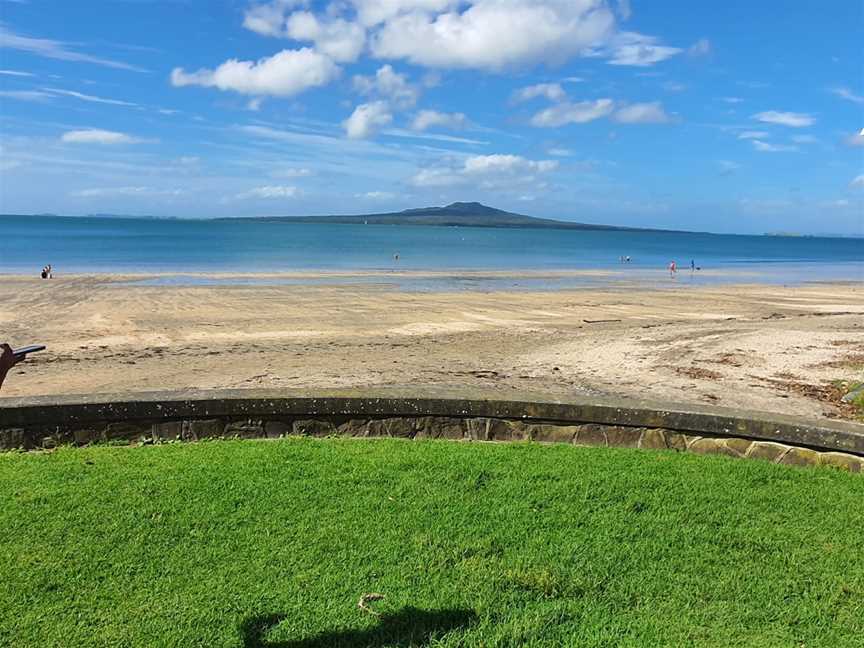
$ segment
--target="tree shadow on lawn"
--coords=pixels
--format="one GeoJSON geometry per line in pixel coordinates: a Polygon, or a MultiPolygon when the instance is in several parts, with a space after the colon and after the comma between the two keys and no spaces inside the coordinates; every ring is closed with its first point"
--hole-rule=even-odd
{"type": "Polygon", "coordinates": [[[471,610],[455,609],[428,611],[407,606],[399,612],[381,615],[378,626],[365,630],[345,630],[326,632],[305,639],[270,642],[265,637],[272,629],[288,616],[283,614],[260,615],[246,619],[241,626],[244,648],[312,648],[357,647],[376,648],[383,647],[406,648],[423,645],[444,633],[471,625],[477,617],[471,610]]]}

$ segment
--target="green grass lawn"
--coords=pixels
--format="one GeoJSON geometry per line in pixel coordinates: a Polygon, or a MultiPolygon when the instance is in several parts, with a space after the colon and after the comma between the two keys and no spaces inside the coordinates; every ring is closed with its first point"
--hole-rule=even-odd
{"type": "Polygon", "coordinates": [[[374,440],[230,441],[131,448],[103,447],[0,456],[0,646],[268,646],[272,647],[351,646],[864,646],[864,477],[823,468],[795,469],[756,461],[618,449],[374,440]],[[381,617],[357,609],[358,598],[372,591],[387,597],[370,605],[381,617]]]}

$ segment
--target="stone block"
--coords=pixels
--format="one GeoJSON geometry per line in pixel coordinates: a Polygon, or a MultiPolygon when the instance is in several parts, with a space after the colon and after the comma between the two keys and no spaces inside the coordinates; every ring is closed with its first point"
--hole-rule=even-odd
{"type": "Polygon", "coordinates": [[[229,422],[224,429],[224,436],[230,437],[247,438],[260,438],[264,437],[264,425],[262,420],[245,419],[229,422]]]}
{"type": "Polygon", "coordinates": [[[323,420],[309,419],[305,420],[299,420],[293,422],[292,430],[294,435],[315,436],[320,437],[333,435],[337,432],[336,427],[332,422],[323,420]]]}
{"type": "Polygon", "coordinates": [[[151,428],[151,434],[154,441],[165,441],[181,439],[183,430],[183,421],[167,421],[153,424],[151,428]]]}
{"type": "Polygon", "coordinates": [[[224,423],[219,419],[196,419],[183,422],[182,438],[186,440],[199,440],[209,438],[218,438],[224,436],[224,423]]]}
{"type": "Polygon", "coordinates": [[[789,446],[778,443],[762,441],[753,441],[747,452],[746,457],[776,462],[787,452],[789,446]]]}
{"type": "Polygon", "coordinates": [[[739,457],[745,457],[747,454],[753,441],[741,438],[729,438],[725,440],[725,447],[739,457]]]}
{"type": "Polygon", "coordinates": [[[860,457],[840,452],[827,452],[820,455],[820,465],[829,466],[856,473],[864,472],[864,457],[860,457]]]}
{"type": "Polygon", "coordinates": [[[143,437],[149,437],[152,432],[152,425],[148,423],[122,422],[114,422],[107,425],[104,431],[103,436],[104,440],[110,441],[115,440],[137,440],[143,437]]]}
{"type": "Polygon", "coordinates": [[[81,446],[100,441],[103,439],[102,430],[91,428],[81,428],[73,430],[72,432],[75,445],[81,446]]]}
{"type": "MultiPolygon", "coordinates": [[[[521,429],[527,436],[527,438],[533,441],[543,443],[563,443],[572,444],[578,430],[578,426],[573,426],[546,424],[538,424],[526,425],[522,424],[521,429]]],[[[510,425],[512,427],[520,422],[511,422],[510,425]]]]}
{"type": "MultiPolygon", "coordinates": [[[[465,424],[462,419],[446,417],[433,417],[429,416],[412,419],[389,419],[388,436],[398,436],[404,438],[429,439],[441,439],[462,440],[467,434],[465,424]]],[[[477,427],[485,429],[485,422],[474,421],[477,427]]]]}
{"type": "Polygon", "coordinates": [[[802,466],[811,466],[820,464],[820,453],[811,449],[798,447],[791,447],[787,453],[780,459],[780,463],[787,465],[802,466]]]}
{"type": "Polygon", "coordinates": [[[650,429],[645,429],[639,441],[638,447],[645,449],[667,449],[668,447],[666,439],[666,431],[658,428],[654,428],[650,429]]]}
{"type": "Polygon", "coordinates": [[[24,449],[28,448],[27,438],[29,436],[23,428],[7,428],[0,430],[0,450],[24,449]]]}
{"type": "Polygon", "coordinates": [[[278,438],[283,436],[292,434],[293,430],[293,423],[282,421],[274,421],[272,420],[264,422],[264,436],[268,438],[278,438]]]}
{"type": "Polygon", "coordinates": [[[601,446],[605,447],[607,443],[606,433],[604,427],[606,426],[591,424],[577,426],[577,433],[572,443],[579,445],[592,446],[601,446]]]}
{"type": "Polygon", "coordinates": [[[725,439],[711,438],[700,438],[689,445],[687,450],[699,454],[717,454],[736,457],[736,453],[725,446],[725,439]]]}
{"type": "MultiPolygon", "coordinates": [[[[490,431],[489,420],[484,418],[471,418],[464,421],[463,438],[478,441],[486,441],[491,440],[490,431]]],[[[505,425],[509,429],[505,422],[505,425]]],[[[509,432],[503,435],[509,434],[509,432]]]]}
{"type": "Polygon", "coordinates": [[[509,422],[501,419],[478,419],[485,422],[486,426],[486,435],[489,440],[502,441],[526,441],[531,439],[531,433],[530,426],[526,425],[513,425],[509,422]]]}
{"type": "Polygon", "coordinates": [[[369,436],[368,421],[364,419],[351,419],[338,426],[337,432],[341,435],[355,437],[365,437],[369,436]]]}
{"type": "Polygon", "coordinates": [[[687,451],[687,444],[686,435],[679,433],[670,431],[666,431],[665,436],[668,448],[677,451],[687,451]]]}
{"type": "Polygon", "coordinates": [[[638,447],[643,428],[638,428],[619,426],[609,426],[606,432],[606,437],[608,446],[613,447],[621,447],[634,448],[638,447]]]}

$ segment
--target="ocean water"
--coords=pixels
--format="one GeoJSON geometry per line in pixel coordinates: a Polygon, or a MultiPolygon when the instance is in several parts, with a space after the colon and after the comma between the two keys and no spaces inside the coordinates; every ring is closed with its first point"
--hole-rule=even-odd
{"type": "Polygon", "coordinates": [[[281,223],[254,221],[218,221],[0,216],[0,273],[37,274],[44,264],[51,263],[57,274],[84,273],[189,273],[211,272],[370,271],[412,270],[421,271],[559,271],[593,269],[648,276],[662,273],[672,259],[687,273],[692,259],[702,270],[696,274],[710,280],[748,280],[794,282],[813,280],[864,281],[864,239],[716,235],[687,233],[597,231],[281,223]],[[632,263],[622,267],[620,256],[629,254],[632,263]]]}

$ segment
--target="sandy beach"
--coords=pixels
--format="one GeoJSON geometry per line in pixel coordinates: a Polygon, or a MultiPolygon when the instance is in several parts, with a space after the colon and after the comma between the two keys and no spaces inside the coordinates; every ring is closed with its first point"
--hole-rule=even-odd
{"type": "MultiPolygon", "coordinates": [[[[0,279],[0,331],[13,346],[42,342],[49,348],[12,370],[2,396],[220,388],[411,386],[468,386],[500,389],[502,397],[520,390],[557,394],[605,394],[756,409],[808,416],[847,416],[832,382],[862,378],[864,366],[864,286],[860,283],[793,286],[751,284],[696,286],[657,281],[654,285],[615,284],[580,289],[491,291],[413,291],[394,288],[394,275],[304,273],[299,275],[198,275],[203,285],[147,285],[159,276],[63,276],[49,281],[13,276],[0,279]],[[363,280],[358,283],[335,283],[337,278],[363,280]]],[[[526,277],[506,276],[515,283],[526,277]]]]}

